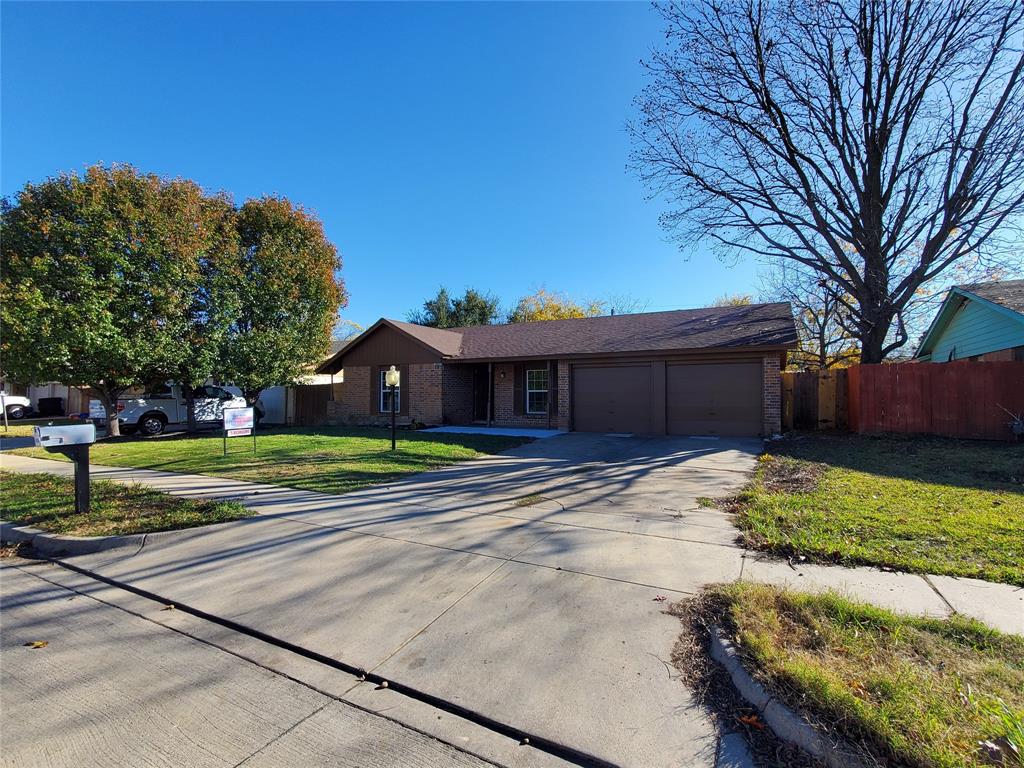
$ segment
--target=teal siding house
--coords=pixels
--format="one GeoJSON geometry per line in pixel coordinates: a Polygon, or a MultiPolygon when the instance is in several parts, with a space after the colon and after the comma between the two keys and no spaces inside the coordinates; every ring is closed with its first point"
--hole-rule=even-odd
{"type": "Polygon", "coordinates": [[[955,286],[950,290],[922,341],[914,358],[923,362],[946,362],[956,360],[1011,361],[1024,361],[1024,279],[955,286]]]}

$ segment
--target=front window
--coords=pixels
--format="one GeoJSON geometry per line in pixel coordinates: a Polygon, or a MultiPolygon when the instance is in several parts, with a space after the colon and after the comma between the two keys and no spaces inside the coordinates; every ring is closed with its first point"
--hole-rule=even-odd
{"type": "Polygon", "coordinates": [[[526,413],[531,414],[541,414],[547,412],[548,404],[548,369],[527,369],[526,374],[526,413]]]}
{"type": "MultiPolygon", "coordinates": [[[[391,395],[391,388],[386,385],[386,375],[387,371],[380,371],[380,382],[379,386],[380,392],[379,400],[381,413],[390,413],[392,410],[391,395]]],[[[395,387],[394,395],[395,397],[394,411],[399,411],[401,407],[401,384],[395,387]]]]}

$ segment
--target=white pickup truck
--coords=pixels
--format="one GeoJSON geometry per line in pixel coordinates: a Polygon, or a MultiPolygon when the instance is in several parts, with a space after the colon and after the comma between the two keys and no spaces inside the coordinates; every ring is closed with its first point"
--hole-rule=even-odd
{"type": "Polygon", "coordinates": [[[15,395],[8,395],[5,390],[0,393],[0,399],[3,403],[3,406],[9,419],[21,419],[31,415],[33,411],[30,399],[27,397],[15,395]]]}
{"type": "MultiPolygon", "coordinates": [[[[182,425],[187,423],[187,404],[178,384],[166,384],[154,387],[139,397],[119,399],[117,407],[122,433],[131,434],[137,431],[146,435],[156,435],[161,433],[170,425],[182,425]]],[[[195,414],[196,422],[201,425],[222,422],[224,408],[235,408],[246,407],[246,401],[237,388],[211,385],[206,385],[196,389],[194,395],[195,414]]],[[[106,419],[105,409],[99,400],[90,400],[89,416],[93,421],[102,422],[106,419]]],[[[261,415],[260,403],[256,404],[257,418],[261,415]]]]}

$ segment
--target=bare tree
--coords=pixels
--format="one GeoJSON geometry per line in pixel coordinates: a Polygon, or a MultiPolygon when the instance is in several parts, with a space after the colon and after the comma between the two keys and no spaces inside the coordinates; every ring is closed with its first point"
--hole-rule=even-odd
{"type": "Polygon", "coordinates": [[[659,6],[667,27],[666,44],[645,64],[652,78],[638,100],[643,119],[629,127],[635,144],[631,161],[654,194],[666,195],[673,209],[662,221],[683,243],[711,239],[723,253],[792,260],[811,269],[834,287],[860,342],[862,362],[878,362],[909,339],[903,311],[918,292],[953,266],[987,268],[1008,259],[1024,205],[1024,3],[1014,0],[709,0],[659,6]]]}
{"type": "Polygon", "coordinates": [[[860,357],[859,345],[852,330],[850,312],[847,307],[850,302],[837,295],[834,287],[813,270],[789,261],[782,261],[762,276],[762,298],[767,301],[787,301],[792,305],[797,328],[798,348],[790,354],[790,361],[797,368],[811,370],[824,370],[851,364],[860,357]]]}

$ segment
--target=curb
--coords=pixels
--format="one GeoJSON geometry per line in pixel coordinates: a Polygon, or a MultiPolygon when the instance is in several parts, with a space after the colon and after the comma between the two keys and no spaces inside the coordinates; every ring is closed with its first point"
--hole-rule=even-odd
{"type": "Polygon", "coordinates": [[[739,694],[758,710],[768,727],[781,739],[797,746],[810,755],[821,760],[831,768],[868,768],[868,764],[846,744],[834,742],[817,731],[798,714],[766,691],[764,687],[749,674],[742,664],[735,646],[719,625],[713,625],[710,632],[710,656],[725,668],[739,694]]]}
{"type": "Polygon", "coordinates": [[[51,533],[27,526],[19,526],[0,520],[0,540],[14,542],[28,542],[37,553],[47,556],[63,555],[70,556],[89,554],[119,548],[141,548],[146,542],[148,534],[136,534],[120,536],[89,537],[67,536],[51,533]]]}

